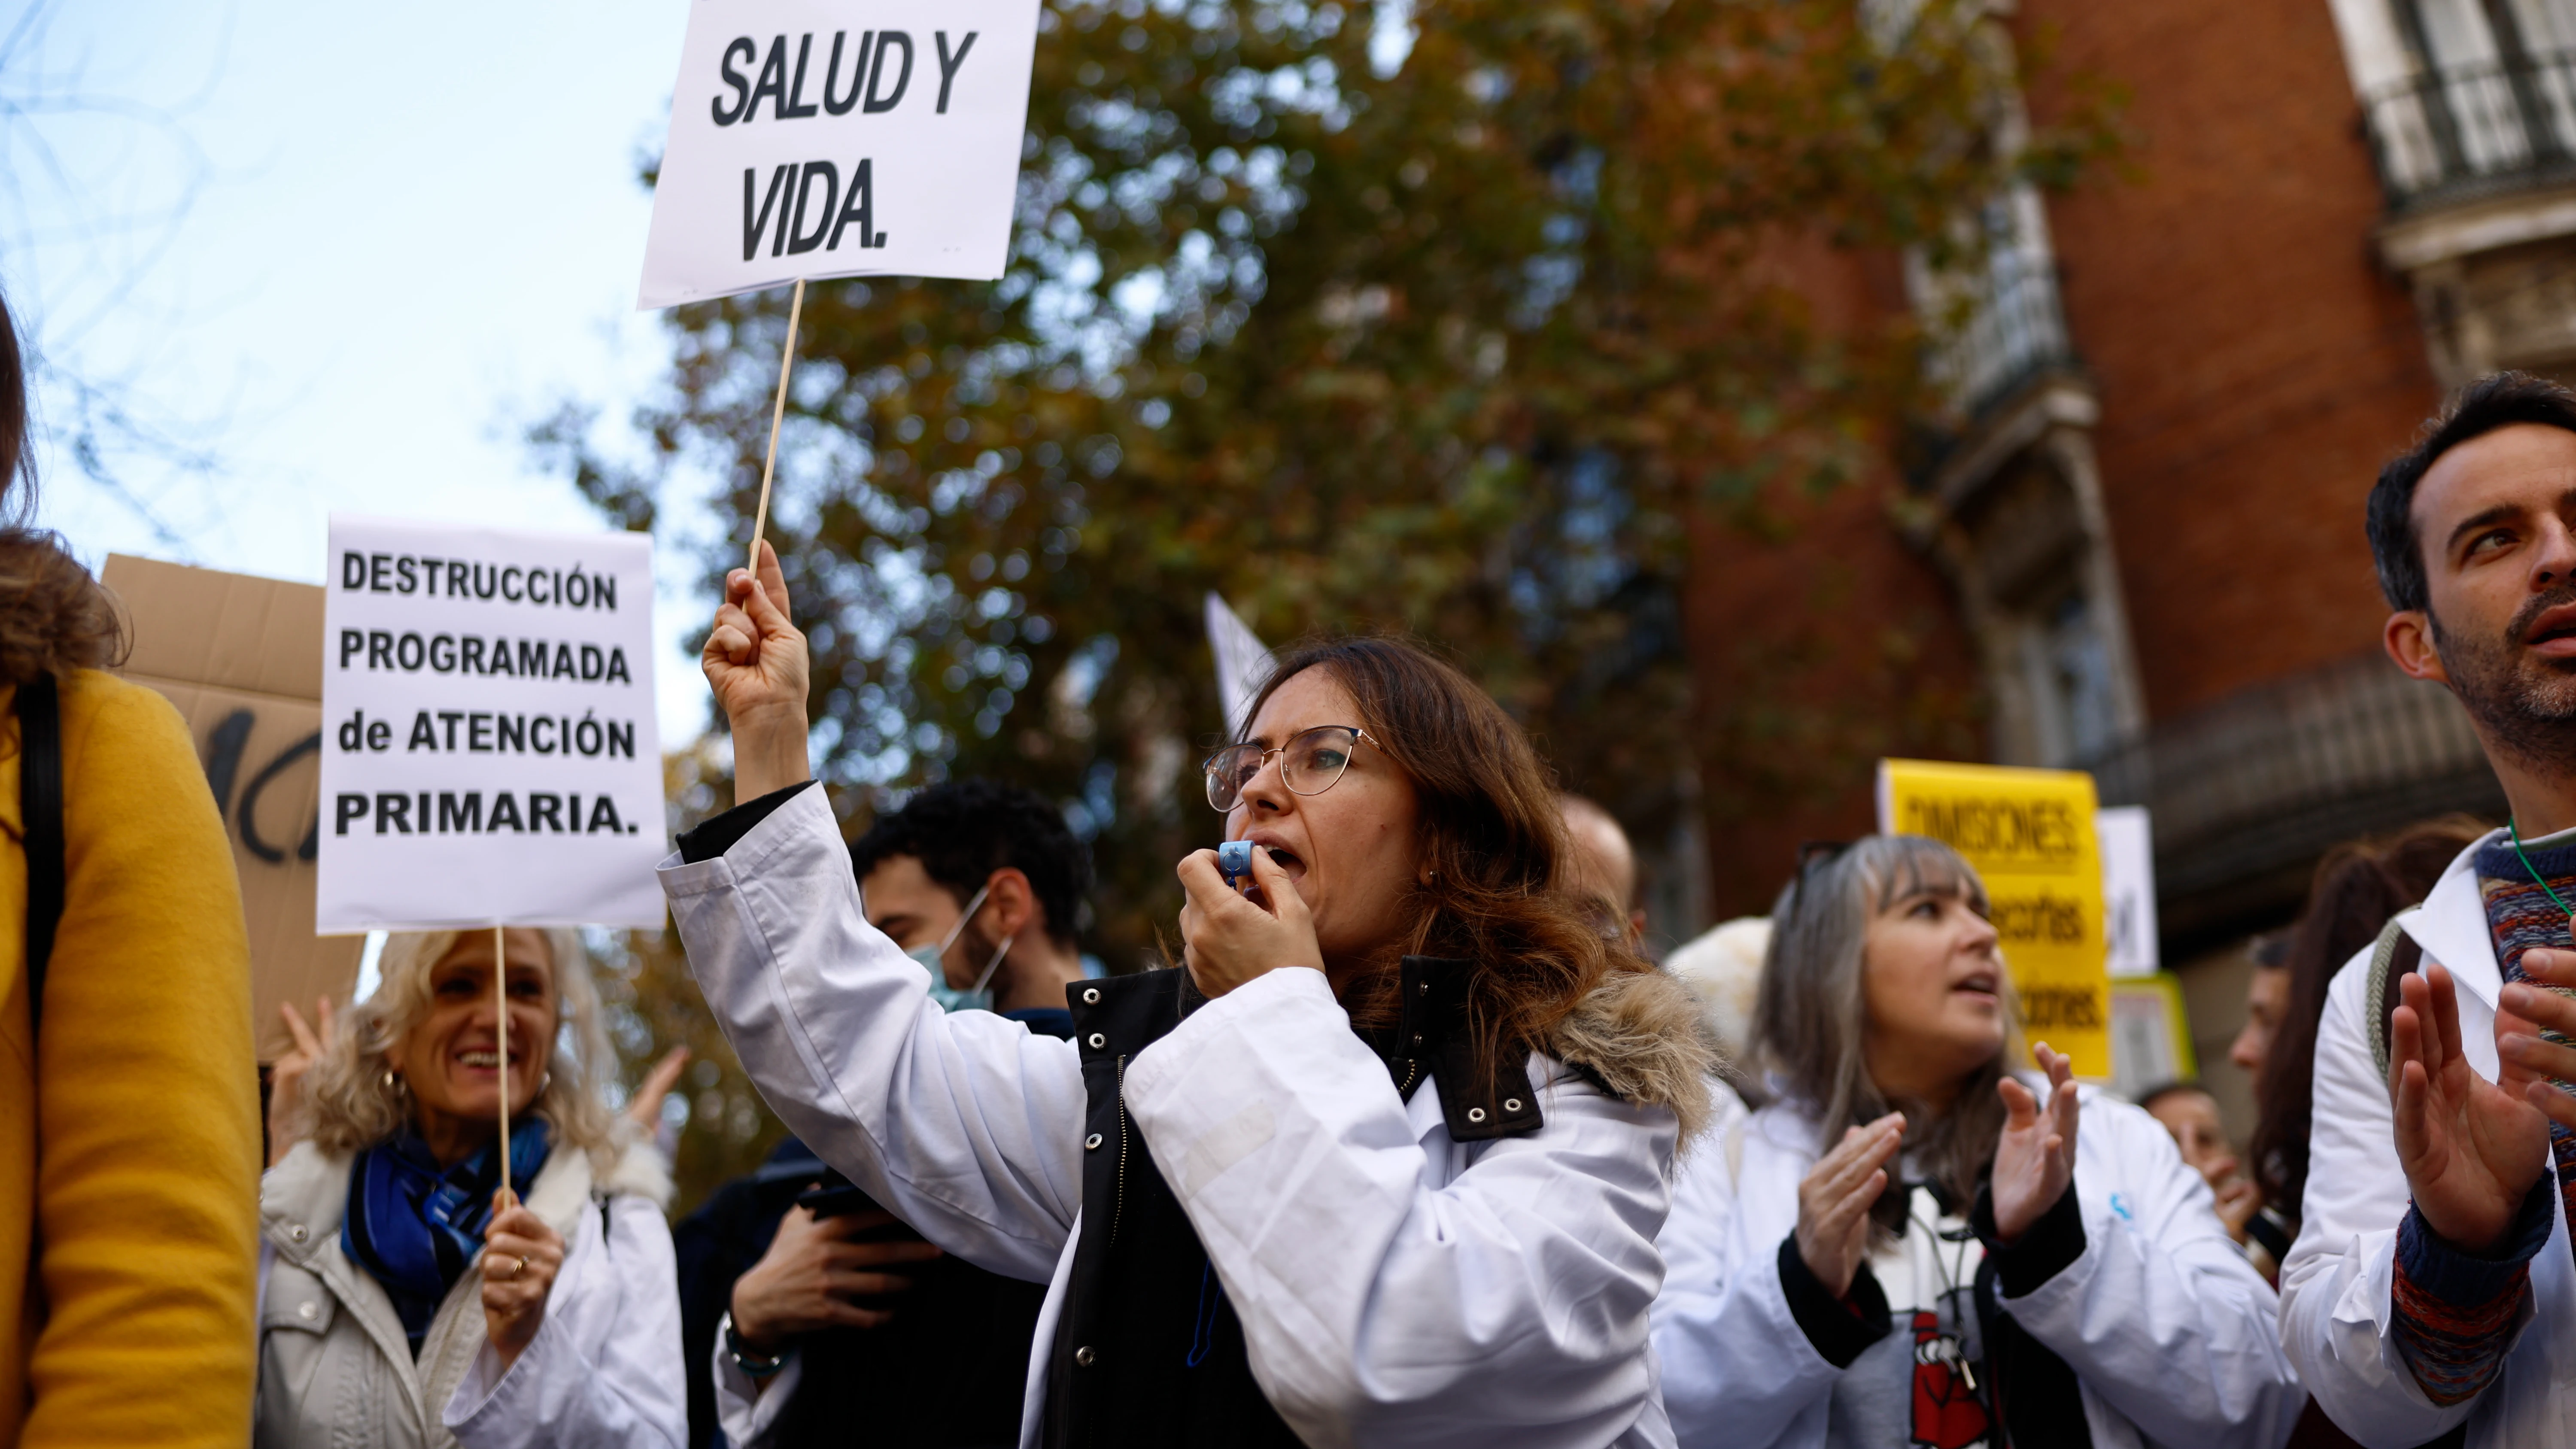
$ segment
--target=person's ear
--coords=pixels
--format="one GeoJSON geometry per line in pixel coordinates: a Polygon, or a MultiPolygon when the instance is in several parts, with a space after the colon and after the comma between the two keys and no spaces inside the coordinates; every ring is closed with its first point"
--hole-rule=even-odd
{"type": "Polygon", "coordinates": [[[1018,936],[1037,929],[1042,909],[1024,872],[1012,867],[1005,867],[994,872],[988,880],[988,895],[984,909],[987,929],[995,939],[1018,936]]]}
{"type": "Polygon", "coordinates": [[[2383,628],[2383,645],[2389,656],[2408,677],[2448,684],[2448,676],[2433,639],[2429,612],[2425,610],[2402,610],[2390,614],[2383,628]]]}

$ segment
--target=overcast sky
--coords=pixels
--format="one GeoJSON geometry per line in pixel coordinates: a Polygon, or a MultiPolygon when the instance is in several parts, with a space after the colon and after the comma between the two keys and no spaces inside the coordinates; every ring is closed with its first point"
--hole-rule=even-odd
{"type": "MultiPolygon", "coordinates": [[[[569,394],[610,405],[612,419],[652,386],[666,351],[655,317],[632,310],[651,202],[635,179],[637,157],[658,151],[686,16],[685,0],[454,0],[438,7],[325,5],[314,0],[39,0],[38,25],[0,65],[1,100],[76,101],[11,122],[0,157],[0,279],[25,335],[80,375],[117,382],[149,424],[170,428],[219,462],[210,477],[135,458],[118,460],[131,502],[87,480],[61,449],[70,400],[43,393],[45,521],[91,563],[116,550],[319,583],[328,513],[339,511],[596,531],[603,521],[517,441],[521,426],[569,394]]],[[[659,664],[665,745],[702,727],[705,687],[673,647],[659,664]]],[[[697,602],[672,588],[696,571],[665,535],[660,633],[676,639],[697,602]]]]}

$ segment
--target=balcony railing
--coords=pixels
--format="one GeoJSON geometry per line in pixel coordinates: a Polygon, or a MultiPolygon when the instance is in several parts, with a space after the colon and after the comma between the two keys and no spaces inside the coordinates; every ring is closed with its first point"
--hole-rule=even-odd
{"type": "Polygon", "coordinates": [[[2256,687],[2153,729],[2146,738],[2090,766],[2104,804],[2147,804],[2153,816],[2159,900],[2184,908],[2168,928],[2225,927],[2231,911],[2277,909],[2284,889],[2294,907],[2308,866],[2336,842],[2459,810],[2501,818],[2504,800],[2463,709],[2442,686],[2408,679],[2376,652],[2256,687]]]}
{"type": "Polygon", "coordinates": [[[1931,360],[1932,379],[1945,390],[1960,418],[1973,418],[2035,376],[2069,361],[2071,351],[2052,264],[2046,254],[2001,246],[1988,258],[1977,301],[1959,332],[1937,350],[1931,360]]]}
{"type": "Polygon", "coordinates": [[[2364,98],[2371,139],[2392,209],[2437,204],[2576,179],[2576,52],[2556,51],[2446,67],[2385,86],[2364,98]]]}

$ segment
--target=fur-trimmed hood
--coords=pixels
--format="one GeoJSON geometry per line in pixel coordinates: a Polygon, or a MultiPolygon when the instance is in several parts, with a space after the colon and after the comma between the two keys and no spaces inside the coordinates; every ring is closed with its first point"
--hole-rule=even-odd
{"type": "Polygon", "coordinates": [[[1594,1078],[1607,1091],[1625,1101],[1671,1108],[1680,1120],[1680,1145],[1685,1152],[1711,1117],[1710,1080],[1724,1069],[1724,1057],[1687,986],[1659,970],[1612,973],[1585,995],[1551,1030],[1548,1054],[1594,1078]]]}

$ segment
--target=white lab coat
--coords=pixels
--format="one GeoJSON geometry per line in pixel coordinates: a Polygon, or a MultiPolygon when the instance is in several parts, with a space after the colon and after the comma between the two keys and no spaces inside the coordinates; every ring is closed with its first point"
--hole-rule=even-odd
{"type": "MultiPolygon", "coordinates": [[[[1157,1167],[1188,1214],[1243,1325],[1251,1369],[1267,1398],[1310,1446],[1640,1446],[1672,1443],[1656,1393],[1646,1314],[1662,1274],[1653,1239],[1665,1215],[1677,1125],[1670,1109],[1623,1104],[1543,1055],[1529,1059],[1546,1124],[1532,1135],[1461,1145],[1447,1136],[1434,1084],[1404,1101],[1316,971],[1283,968],[1199,1008],[1127,1066],[1124,1099],[1157,1167]]],[[[659,871],[695,975],[745,1068],[798,1137],[931,1240],[987,1270],[1051,1284],[1031,1355],[1021,1443],[1037,1440],[1048,1358],[1078,1235],[1086,1097],[1076,1048],[988,1013],[945,1014],[928,1000],[925,973],[865,920],[837,824],[819,788],[783,803],[721,857],[659,871]]]]}
{"type": "MultiPolygon", "coordinates": [[[[2353,1438],[2376,1449],[2419,1445],[2466,1421],[2470,1446],[2576,1445],[2576,1274],[2562,1211],[2550,1213],[2550,1239],[2530,1263],[2531,1294],[2515,1342],[2497,1379],[2478,1397],[2447,1409],[2436,1408],[2420,1390],[2391,1333],[2394,1238],[2412,1197],[2394,1148],[2392,1105],[2370,1049],[2366,1013],[2370,951],[2344,965],[2331,985],[2316,1048],[2310,1166],[2299,1234],[2281,1275],[2283,1333],[2289,1352],[2318,1403],[2353,1438]]],[[[2504,837],[2500,830],[2460,853],[2420,907],[2398,917],[2429,963],[2440,962],[2455,982],[2462,1049],[2469,1065],[2489,1081],[2497,1075],[2493,1014],[2502,980],[2473,864],[2477,848],[2504,837]]]]}
{"type": "MultiPolygon", "coordinates": [[[[2004,1301],[2010,1316],[2075,1370],[2095,1449],[2160,1444],[2275,1449],[2287,1439],[2304,1401],[2279,1345],[2273,1294],[2223,1232],[2207,1185],[2181,1159],[2165,1129],[2139,1109],[2083,1087],[2074,1183],[2087,1242],[2078,1259],[2029,1294],[2004,1301]]],[[[1781,1284],[1777,1254],[1798,1221],[1798,1186],[1819,1158],[1814,1120],[1797,1104],[1775,1103],[1719,1129],[1687,1159],[1662,1238],[1668,1278],[1653,1312],[1667,1411],[1685,1446],[1822,1446],[1831,1390],[1841,1371],[1819,1354],[1792,1315],[1781,1284]]]]}

